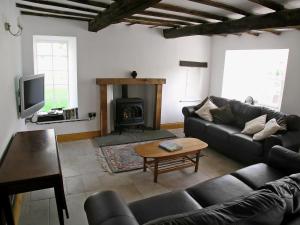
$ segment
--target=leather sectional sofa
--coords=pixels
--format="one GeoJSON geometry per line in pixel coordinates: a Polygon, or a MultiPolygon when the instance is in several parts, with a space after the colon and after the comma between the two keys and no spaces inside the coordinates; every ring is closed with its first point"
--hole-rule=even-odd
{"type": "Polygon", "coordinates": [[[275,145],[280,145],[285,147],[294,151],[298,151],[300,144],[300,117],[292,115],[288,115],[263,107],[248,105],[236,100],[231,100],[213,96],[208,97],[216,106],[221,107],[228,103],[235,118],[235,122],[229,125],[217,124],[202,119],[197,115],[194,112],[202,106],[200,104],[196,106],[184,107],[182,111],[184,116],[184,131],[186,136],[198,138],[208,143],[208,146],[232,158],[248,165],[264,161],[271,147],[275,145]],[[259,116],[266,114],[267,116],[267,121],[274,118],[278,121],[284,121],[287,126],[287,131],[276,134],[262,141],[253,141],[251,136],[243,134],[241,132],[245,125],[245,123],[259,116]]]}
{"type": "Polygon", "coordinates": [[[176,191],[156,196],[126,204],[116,192],[108,191],[94,194],[87,199],[84,206],[87,216],[90,225],[139,225],[137,224],[153,225],[230,225],[299,225],[300,223],[300,156],[299,154],[279,146],[275,146],[271,150],[266,163],[260,163],[249,166],[227,175],[212,179],[189,188],[185,190],[176,191]]]}

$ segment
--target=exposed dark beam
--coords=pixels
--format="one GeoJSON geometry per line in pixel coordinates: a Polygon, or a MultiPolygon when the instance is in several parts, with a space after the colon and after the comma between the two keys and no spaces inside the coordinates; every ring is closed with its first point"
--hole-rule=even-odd
{"type": "Polygon", "coordinates": [[[89,23],[89,31],[91,31],[96,32],[108,26],[113,23],[114,23],[139,12],[143,11],[149,7],[161,1],[162,0],[124,0],[120,1],[117,1],[111,4],[110,7],[103,11],[103,13],[97,15],[97,17],[89,23]]]}
{"type": "Polygon", "coordinates": [[[173,24],[165,23],[152,22],[148,21],[144,21],[129,19],[125,18],[127,19],[123,19],[120,21],[125,22],[127,22],[137,24],[147,25],[151,26],[168,27],[179,27],[173,24]]]}
{"type": "Polygon", "coordinates": [[[82,4],[91,5],[89,6],[94,6],[102,8],[107,8],[111,5],[110,4],[102,2],[95,1],[91,0],[66,0],[69,1],[74,2],[82,4]]]}
{"type": "Polygon", "coordinates": [[[159,19],[146,17],[136,16],[132,16],[127,18],[130,19],[139,20],[144,21],[157,22],[161,23],[160,22],[164,23],[164,22],[176,25],[194,25],[192,24],[187,22],[179,21],[169,20],[159,19]]]}
{"type": "Polygon", "coordinates": [[[63,16],[51,14],[37,13],[35,12],[21,11],[21,14],[24,15],[36,16],[45,17],[50,17],[54,18],[67,19],[71,20],[86,21],[86,22],[90,21],[90,19],[77,17],[65,16],[63,16]]]}
{"type": "Polygon", "coordinates": [[[283,5],[272,0],[249,0],[247,1],[253,2],[266,7],[272,9],[276,11],[284,10],[286,8],[283,5]]]}
{"type": "Polygon", "coordinates": [[[139,13],[138,14],[142,15],[146,15],[151,16],[164,18],[175,19],[185,21],[197,23],[207,23],[207,21],[202,19],[197,18],[189,17],[173,14],[171,14],[159,12],[147,10],[139,13]]]}
{"type": "Polygon", "coordinates": [[[243,10],[227,4],[220,2],[218,2],[214,0],[188,0],[190,1],[207,5],[219,8],[232,12],[243,15],[248,16],[252,15],[248,12],[243,10]]]}
{"type": "MultiPolygon", "coordinates": [[[[184,21],[198,23],[205,23],[208,21],[198,18],[196,18],[184,16],[173,14],[164,13],[155,11],[147,10],[145,11],[139,12],[138,14],[164,18],[181,20],[184,21]]],[[[110,4],[104,3],[101,2],[99,6],[98,3],[99,3],[98,1],[84,0],[69,0],[67,1],[72,1],[87,5],[92,6],[97,6],[103,8],[108,8],[110,4]],[[107,5],[106,6],[106,7],[103,6],[107,5]]]]}
{"type": "Polygon", "coordinates": [[[179,13],[183,13],[191,15],[198,16],[206,18],[214,19],[215,20],[224,21],[228,20],[228,18],[223,16],[221,16],[203,11],[198,10],[190,9],[183,7],[175,5],[173,5],[165,3],[160,3],[153,6],[151,7],[158,9],[164,10],[171,11],[179,13]]]}
{"type": "Polygon", "coordinates": [[[34,3],[50,6],[53,6],[65,8],[76,10],[88,12],[94,13],[98,13],[101,11],[99,10],[98,10],[87,8],[82,7],[73,5],[66,4],[57,2],[42,0],[22,0],[24,1],[34,3]]]}
{"type": "Polygon", "coordinates": [[[198,25],[191,26],[175,29],[164,30],[164,38],[174,38],[186,36],[199,35],[206,35],[225,34],[240,33],[247,32],[253,30],[258,30],[287,27],[292,26],[296,26],[300,25],[300,8],[296,9],[292,9],[275,12],[262,15],[255,15],[235,20],[227,21],[219,23],[214,23],[198,25]]]}
{"type": "Polygon", "coordinates": [[[31,10],[35,11],[51,13],[56,14],[72,16],[76,16],[80,17],[89,18],[91,19],[95,17],[95,15],[81,13],[66,11],[52,9],[39,7],[26,5],[18,3],[16,3],[16,7],[23,9],[31,10]]]}

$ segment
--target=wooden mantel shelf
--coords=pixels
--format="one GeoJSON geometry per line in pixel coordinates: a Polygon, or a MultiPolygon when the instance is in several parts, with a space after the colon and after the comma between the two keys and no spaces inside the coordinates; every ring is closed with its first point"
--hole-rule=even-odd
{"type": "Polygon", "coordinates": [[[153,85],[164,84],[166,83],[166,79],[156,78],[135,78],[137,79],[129,78],[97,78],[96,81],[97,84],[100,85],[139,85],[153,85]]]}
{"type": "Polygon", "coordinates": [[[129,78],[96,78],[96,84],[100,86],[100,125],[101,135],[108,135],[108,100],[107,102],[108,95],[107,93],[108,89],[108,85],[154,85],[155,87],[154,102],[155,100],[154,108],[153,129],[160,129],[161,114],[162,96],[162,88],[163,84],[166,84],[166,79],[160,78],[135,78],[137,79],[129,78]]]}

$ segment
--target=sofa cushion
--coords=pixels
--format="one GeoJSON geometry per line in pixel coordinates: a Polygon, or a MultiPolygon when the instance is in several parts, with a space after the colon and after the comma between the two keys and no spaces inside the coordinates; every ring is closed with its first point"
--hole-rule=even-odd
{"type": "Polygon", "coordinates": [[[210,98],[213,103],[219,107],[222,107],[228,104],[229,104],[230,100],[225,98],[213,96],[208,97],[210,98]]]}
{"type": "Polygon", "coordinates": [[[272,167],[271,167],[264,163],[258,163],[233,172],[232,175],[243,181],[245,183],[254,189],[256,189],[260,187],[266,183],[284,177],[285,175],[284,173],[272,167]]]}
{"type": "Polygon", "coordinates": [[[203,208],[185,191],[178,191],[174,192],[171,192],[152,197],[134,202],[130,203],[129,207],[139,223],[139,224],[143,224],[151,220],[166,216],[187,212],[203,208]]]}
{"type": "Polygon", "coordinates": [[[239,128],[243,129],[245,125],[245,123],[261,115],[261,107],[246,104],[239,102],[241,101],[231,100],[230,103],[231,109],[235,117],[235,123],[239,128]]]}
{"type": "Polygon", "coordinates": [[[236,133],[240,133],[241,130],[238,128],[230,125],[220,124],[211,124],[211,125],[207,127],[206,132],[207,130],[207,135],[214,138],[222,140],[229,141],[229,136],[232,134],[236,133]]]}
{"type": "Polygon", "coordinates": [[[205,207],[224,202],[240,196],[247,193],[251,192],[253,189],[243,182],[235,177],[231,175],[224,175],[226,176],[219,177],[196,185],[187,189],[187,191],[201,206],[205,207]]]}
{"type": "Polygon", "coordinates": [[[229,104],[227,104],[227,105],[220,107],[216,109],[211,109],[210,112],[213,118],[213,122],[219,124],[231,124],[234,120],[234,115],[233,115],[229,104]]]}
{"type": "Polygon", "coordinates": [[[294,174],[288,177],[284,177],[280,179],[273,181],[269,182],[260,188],[261,189],[267,189],[271,191],[281,197],[286,203],[286,214],[291,215],[296,214],[300,212],[300,173],[296,174],[294,174]]]}
{"type": "Polygon", "coordinates": [[[239,149],[241,152],[241,154],[243,154],[242,152],[254,154],[258,156],[263,155],[263,144],[262,142],[254,141],[253,142],[252,137],[244,134],[238,133],[234,134],[231,134],[230,137],[230,143],[232,147],[233,145],[235,149],[239,149]]]}
{"type": "Polygon", "coordinates": [[[262,190],[253,192],[246,196],[243,196],[233,201],[199,210],[183,214],[158,219],[150,222],[144,225],[280,225],[284,218],[285,206],[285,202],[280,197],[268,190],[262,190]]]}

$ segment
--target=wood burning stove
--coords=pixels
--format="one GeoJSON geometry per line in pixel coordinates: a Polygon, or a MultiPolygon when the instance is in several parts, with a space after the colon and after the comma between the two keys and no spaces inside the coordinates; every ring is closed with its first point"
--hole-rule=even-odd
{"type": "Polygon", "coordinates": [[[139,98],[128,98],[128,86],[126,85],[122,85],[122,98],[120,98],[116,99],[116,128],[120,133],[121,134],[123,128],[125,127],[134,126],[138,126],[144,129],[144,103],[143,99],[139,98]]]}

